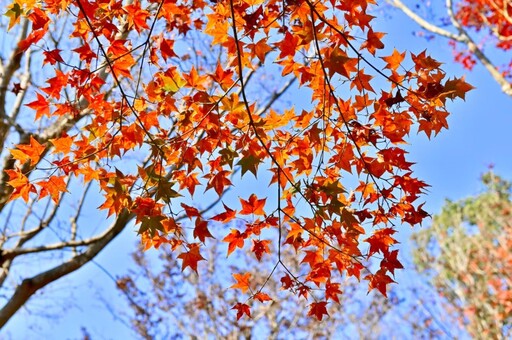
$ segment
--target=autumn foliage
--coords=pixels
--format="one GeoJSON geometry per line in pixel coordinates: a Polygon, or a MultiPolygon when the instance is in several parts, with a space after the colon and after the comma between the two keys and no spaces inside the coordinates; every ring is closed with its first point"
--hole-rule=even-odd
{"type": "Polygon", "coordinates": [[[512,320],[512,277],[509,269],[512,259],[510,251],[512,244],[512,203],[510,197],[511,183],[496,175],[492,170],[481,176],[486,190],[477,195],[457,201],[447,201],[440,214],[434,217],[432,227],[415,234],[414,239],[418,247],[414,253],[414,260],[419,269],[429,278],[430,283],[440,295],[447,316],[451,316],[457,322],[473,337],[482,337],[500,339],[510,338],[512,331],[510,327],[512,320]]]}
{"type": "MultiPolygon", "coordinates": [[[[169,247],[181,262],[182,269],[198,270],[210,242],[224,241],[229,256],[238,251],[252,252],[257,260],[267,259],[274,264],[267,277],[280,282],[284,290],[310,300],[308,315],[320,320],[329,315],[328,306],[337,301],[344,276],[367,280],[369,287],[386,295],[386,288],[401,265],[395,245],[398,226],[420,224],[427,215],[420,197],[428,185],[414,176],[404,146],[409,134],[419,132],[430,138],[448,127],[446,101],[462,98],[472,87],[462,79],[448,77],[427,52],[409,53],[394,50],[384,53],[383,33],[372,29],[371,0],[324,1],[296,0],[243,0],[123,1],[53,0],[33,1],[16,0],[8,6],[9,29],[26,25],[26,36],[17,46],[16,54],[40,53],[32,62],[53,75],[27,93],[25,108],[40,125],[37,133],[17,131],[17,145],[10,149],[2,190],[1,207],[14,200],[37,201],[49,197],[56,205],[71,188],[67,185],[70,178],[97,185],[104,199],[97,205],[111,217],[133,217],[145,248],[169,247]],[[65,49],[46,49],[45,36],[60,26],[65,49]],[[301,262],[300,272],[289,270],[281,255],[284,247],[293,249],[301,262]],[[182,42],[192,35],[208,42],[203,50],[197,48],[192,52],[182,42]],[[278,79],[264,84],[273,91],[264,98],[257,76],[277,74],[278,79]],[[295,83],[295,105],[290,105],[281,95],[295,83]],[[245,183],[256,183],[269,189],[263,193],[254,184],[246,190],[237,190],[245,183]],[[220,55],[216,60],[200,57],[213,51],[220,55]]],[[[246,296],[233,306],[237,318],[251,317],[251,303],[266,303],[275,297],[267,295],[264,284],[251,287],[251,267],[245,272],[233,274],[233,288],[246,296]]],[[[17,97],[26,91],[17,81],[9,85],[17,97]]]]}

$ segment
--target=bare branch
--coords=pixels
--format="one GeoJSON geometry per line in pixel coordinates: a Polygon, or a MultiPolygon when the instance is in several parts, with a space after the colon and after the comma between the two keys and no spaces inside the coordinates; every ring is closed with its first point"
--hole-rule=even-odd
{"type": "Polygon", "coordinates": [[[463,36],[455,34],[444,29],[429,22],[418,15],[414,12],[406,5],[400,0],[387,0],[388,3],[404,12],[409,18],[413,20],[419,25],[423,28],[431,32],[436,34],[447,38],[453,40],[460,42],[464,42],[463,36]]]}
{"type": "Polygon", "coordinates": [[[41,273],[31,278],[24,279],[17,287],[13,295],[5,305],[0,310],[0,328],[2,328],[8,321],[29,299],[33,294],[50,283],[66,275],[75,271],[91,260],[109,243],[122,231],[131,219],[135,216],[127,211],[122,211],[118,216],[116,220],[100,240],[90,245],[87,250],[80,254],[72,257],[71,259],[51,269],[41,273]]]}
{"type": "Polygon", "coordinates": [[[453,9],[453,0],[446,0],[447,11],[452,24],[457,30],[459,34],[454,34],[435,25],[422,18],[411,10],[411,9],[400,0],[387,0],[388,3],[399,9],[410,18],[423,28],[435,34],[466,45],[468,49],[483,65],[495,80],[501,87],[501,90],[507,95],[512,96],[512,85],[503,75],[492,62],[478,46],[467,32],[458,21],[455,16],[453,9]]]}

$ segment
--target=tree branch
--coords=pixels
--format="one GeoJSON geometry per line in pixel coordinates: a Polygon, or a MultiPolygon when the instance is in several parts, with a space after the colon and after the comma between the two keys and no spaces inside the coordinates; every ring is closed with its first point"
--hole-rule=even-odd
{"type": "Polygon", "coordinates": [[[501,90],[507,95],[512,96],[512,86],[484,53],[477,45],[468,33],[456,19],[453,10],[453,0],[446,0],[447,11],[453,26],[457,29],[459,34],[455,34],[441,28],[425,20],[415,13],[400,0],[387,0],[388,3],[397,8],[423,28],[435,34],[449,39],[466,45],[468,49],[483,65],[495,80],[501,87],[501,90]]]}
{"type": "Polygon", "coordinates": [[[460,35],[457,35],[453,33],[439,27],[429,22],[421,17],[415,13],[406,5],[400,0],[387,0],[388,3],[402,11],[405,14],[423,28],[433,33],[447,38],[453,40],[460,42],[464,42],[464,38],[460,35]]]}
{"type": "Polygon", "coordinates": [[[115,222],[108,230],[101,239],[90,245],[86,251],[78,255],[74,256],[69,260],[31,278],[24,279],[17,287],[13,295],[5,305],[0,310],[0,328],[2,328],[9,320],[29,299],[33,294],[50,283],[64,276],[77,270],[92,259],[123,230],[130,220],[134,218],[134,214],[124,211],[120,213],[115,222]]]}

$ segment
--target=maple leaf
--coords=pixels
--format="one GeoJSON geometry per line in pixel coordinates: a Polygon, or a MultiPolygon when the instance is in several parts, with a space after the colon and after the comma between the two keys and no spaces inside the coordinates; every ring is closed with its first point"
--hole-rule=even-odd
{"type": "Polygon", "coordinates": [[[251,154],[243,158],[236,164],[241,166],[241,176],[242,176],[248,171],[252,172],[254,175],[256,179],[257,177],[257,172],[258,166],[261,162],[261,160],[251,154]]]}
{"type": "Polygon", "coordinates": [[[284,37],[282,41],[281,42],[276,44],[280,52],[279,57],[280,59],[284,58],[288,56],[292,57],[295,55],[299,38],[295,35],[290,34],[292,33],[286,32],[284,37]]]}
{"type": "Polygon", "coordinates": [[[343,293],[340,289],[340,284],[338,283],[332,283],[329,279],[325,286],[325,296],[326,300],[332,299],[332,300],[338,302],[336,303],[340,303],[338,296],[339,295],[343,293]]]}
{"type": "Polygon", "coordinates": [[[294,286],[294,282],[288,274],[285,274],[280,280],[280,281],[282,285],[282,289],[289,289],[293,287],[294,286]]]}
{"type": "Polygon", "coordinates": [[[231,175],[231,171],[223,170],[218,172],[214,175],[211,174],[205,175],[205,178],[209,178],[209,180],[205,190],[206,191],[212,188],[214,188],[215,192],[220,196],[224,191],[226,186],[229,186],[233,184],[231,182],[227,177],[231,175]]]}
{"type": "Polygon", "coordinates": [[[68,192],[66,183],[64,180],[65,176],[52,176],[47,180],[38,182],[37,185],[41,187],[39,195],[39,199],[41,199],[50,194],[51,199],[57,204],[59,200],[60,194],[64,192],[68,192]]]}
{"type": "Polygon", "coordinates": [[[221,241],[229,243],[228,244],[228,251],[227,255],[229,256],[237,247],[239,248],[243,248],[246,236],[235,229],[231,229],[231,232],[221,241]]]}
{"type": "Polygon", "coordinates": [[[46,28],[42,29],[41,29],[33,31],[28,35],[26,39],[23,40],[18,43],[18,47],[19,53],[25,52],[31,45],[36,43],[44,37],[46,33],[46,28]]]}
{"type": "Polygon", "coordinates": [[[197,273],[197,263],[200,261],[205,260],[201,255],[200,253],[199,244],[195,243],[188,245],[189,250],[188,252],[184,252],[177,256],[178,258],[182,259],[183,263],[182,264],[182,271],[188,267],[189,267],[197,273]]]}
{"type": "Polygon", "coordinates": [[[30,163],[32,166],[36,165],[39,161],[42,154],[46,148],[43,144],[42,146],[31,134],[30,139],[30,145],[25,145],[21,144],[17,145],[17,149],[11,149],[10,151],[13,157],[23,163],[30,159],[30,163]]]}
{"type": "Polygon", "coordinates": [[[270,301],[272,301],[272,297],[271,299],[270,296],[265,293],[261,292],[257,292],[253,297],[255,299],[261,302],[270,301]]]}
{"type": "Polygon", "coordinates": [[[387,64],[385,68],[389,69],[393,71],[396,71],[403,61],[405,57],[405,52],[401,53],[399,53],[394,47],[393,52],[390,56],[382,57],[381,57],[387,64]]]}
{"type": "Polygon", "coordinates": [[[129,79],[133,79],[133,77],[130,71],[131,69],[135,64],[135,60],[130,54],[126,54],[121,57],[117,58],[112,64],[112,68],[111,71],[118,77],[122,76],[127,78],[129,79]]]}
{"type": "Polygon", "coordinates": [[[8,30],[9,30],[15,25],[19,22],[20,17],[24,14],[24,10],[21,7],[17,2],[13,2],[8,8],[8,9],[5,14],[9,19],[8,30]]]}
{"type": "Polygon", "coordinates": [[[262,199],[258,199],[256,195],[255,194],[251,194],[248,201],[244,200],[240,198],[241,206],[242,204],[242,209],[239,213],[239,214],[244,215],[254,214],[255,215],[265,215],[265,213],[263,209],[265,205],[266,199],[266,198],[262,199]]]}
{"type": "Polygon", "coordinates": [[[325,64],[329,71],[329,75],[332,77],[335,72],[347,78],[351,78],[351,73],[358,72],[357,66],[358,62],[357,59],[348,57],[346,53],[339,48],[337,48],[332,51],[330,55],[326,60],[325,64]]]}
{"type": "Polygon", "coordinates": [[[127,14],[128,22],[133,25],[137,32],[141,34],[141,31],[145,29],[149,29],[149,27],[146,21],[147,21],[150,15],[147,11],[142,9],[138,0],[124,7],[124,9],[128,15],[127,14]]]}
{"type": "Polygon", "coordinates": [[[443,96],[445,96],[453,100],[457,97],[461,98],[461,99],[465,100],[465,94],[476,88],[466,82],[464,77],[459,79],[455,78],[453,80],[449,80],[445,83],[444,88],[441,94],[443,96]]]}
{"type": "Polygon", "coordinates": [[[181,197],[182,195],[178,193],[178,192],[172,189],[172,187],[175,183],[164,180],[160,180],[157,185],[157,189],[155,195],[155,200],[157,201],[161,199],[166,203],[170,203],[170,202],[172,198],[181,197]]]}
{"type": "Polygon", "coordinates": [[[366,49],[373,55],[375,55],[376,49],[383,49],[384,45],[380,39],[384,37],[385,33],[379,32],[375,32],[370,28],[367,33],[367,40],[361,44],[361,49],[366,49]]]}
{"type": "Polygon", "coordinates": [[[37,120],[41,118],[43,116],[50,116],[50,106],[48,101],[41,94],[37,93],[36,92],[37,100],[34,101],[25,105],[36,111],[35,119],[37,120]]]}
{"type": "Polygon", "coordinates": [[[226,90],[232,86],[234,82],[233,77],[235,72],[231,69],[224,69],[219,63],[216,68],[215,73],[211,76],[215,82],[216,82],[220,85],[223,90],[226,90]]]}
{"type": "Polygon", "coordinates": [[[28,17],[32,22],[32,28],[33,30],[46,29],[48,24],[50,20],[44,11],[39,8],[35,7],[36,8],[33,8],[29,16],[28,17]]]}
{"type": "Polygon", "coordinates": [[[200,213],[199,213],[198,209],[195,208],[187,205],[183,203],[181,203],[181,205],[185,210],[186,215],[191,219],[194,217],[200,217],[200,213]]]}
{"type": "Polygon", "coordinates": [[[230,221],[236,217],[236,210],[231,209],[223,203],[223,204],[225,211],[225,212],[219,214],[212,217],[211,219],[221,222],[226,223],[230,221]]]}
{"type": "Polygon", "coordinates": [[[44,64],[48,63],[52,65],[53,65],[59,62],[60,63],[64,62],[64,61],[60,55],[61,50],[59,49],[55,49],[53,50],[47,51],[43,51],[43,53],[45,57],[43,63],[44,64]]]}
{"type": "Polygon", "coordinates": [[[268,45],[267,40],[269,39],[264,38],[260,39],[257,43],[253,44],[250,44],[246,47],[253,50],[253,52],[260,61],[260,62],[264,64],[265,58],[268,52],[272,51],[272,48],[268,45]]]}
{"type": "Polygon", "coordinates": [[[20,83],[13,83],[13,89],[12,87],[11,92],[15,94],[17,96],[20,92],[25,90],[25,88],[22,88],[20,83]]]}
{"type": "Polygon", "coordinates": [[[308,263],[312,269],[313,268],[314,268],[317,264],[322,262],[323,260],[323,258],[321,254],[320,254],[316,251],[312,251],[308,250],[307,252],[306,250],[306,255],[301,262],[302,263],[308,263]]]}
{"type": "Polygon", "coordinates": [[[59,153],[68,154],[71,150],[71,148],[73,144],[74,139],[73,138],[66,135],[59,138],[51,139],[50,140],[54,147],[54,153],[59,153]]]}
{"type": "Polygon", "coordinates": [[[366,278],[364,279],[369,281],[369,292],[373,289],[378,289],[380,293],[386,297],[387,297],[387,285],[391,283],[395,283],[395,281],[390,278],[385,272],[383,269],[379,269],[375,274],[371,274],[365,277],[366,278]]]}
{"type": "Polygon", "coordinates": [[[161,54],[164,59],[166,60],[173,57],[178,57],[176,53],[174,51],[174,41],[172,40],[166,39],[161,35],[160,35],[157,40],[158,47],[161,54]]]}
{"type": "Polygon", "coordinates": [[[250,319],[251,315],[250,309],[249,305],[240,303],[236,303],[232,308],[233,310],[237,310],[237,320],[239,320],[244,314],[248,316],[250,319]]]}
{"type": "Polygon", "coordinates": [[[141,223],[141,225],[137,233],[139,235],[143,233],[147,232],[151,235],[155,235],[157,230],[163,232],[165,232],[162,222],[165,218],[164,216],[158,215],[156,216],[145,216],[140,219],[141,223]]]}
{"type": "Polygon", "coordinates": [[[390,236],[397,232],[391,228],[385,228],[378,230],[374,231],[373,235],[364,241],[370,243],[370,247],[368,257],[376,253],[376,252],[380,252],[386,255],[389,251],[389,246],[398,243],[395,239],[390,236]]]}
{"type": "Polygon", "coordinates": [[[93,52],[90,47],[89,44],[84,44],[79,47],[72,50],[73,51],[79,54],[79,59],[85,61],[88,65],[93,59],[97,58],[97,54],[93,52]]]}
{"type": "Polygon", "coordinates": [[[305,285],[300,285],[297,289],[298,293],[298,297],[304,297],[304,299],[308,300],[308,295],[311,289],[311,288],[305,285]]]}
{"type": "Polygon", "coordinates": [[[322,319],[324,314],[325,315],[329,315],[326,308],[327,302],[323,301],[321,302],[314,302],[309,305],[308,317],[309,316],[315,316],[320,322],[322,319]]]}
{"type": "Polygon", "coordinates": [[[193,233],[194,238],[199,238],[199,239],[203,244],[205,241],[206,237],[214,238],[211,234],[207,227],[208,227],[208,222],[199,218],[196,219],[195,227],[193,233]]]}
{"type": "Polygon", "coordinates": [[[397,258],[398,254],[398,250],[394,250],[384,257],[384,258],[381,262],[381,268],[383,268],[389,271],[394,275],[394,270],[397,269],[404,269],[403,265],[399,262],[397,258]]]}
{"type": "Polygon", "coordinates": [[[250,281],[252,274],[248,272],[247,272],[243,274],[232,274],[233,278],[237,281],[237,283],[229,287],[232,288],[239,289],[244,293],[248,290],[250,289],[250,281]]]}
{"type": "Polygon", "coordinates": [[[269,244],[272,242],[269,240],[253,240],[253,246],[251,251],[255,254],[258,261],[261,261],[261,259],[264,253],[266,253],[270,254],[269,244]]]}
{"type": "Polygon", "coordinates": [[[14,189],[9,198],[9,200],[13,200],[19,197],[23,198],[24,201],[28,203],[30,193],[37,193],[34,185],[30,183],[27,177],[18,170],[8,169],[4,171],[9,175],[9,181],[6,183],[14,188],[14,189]]]}

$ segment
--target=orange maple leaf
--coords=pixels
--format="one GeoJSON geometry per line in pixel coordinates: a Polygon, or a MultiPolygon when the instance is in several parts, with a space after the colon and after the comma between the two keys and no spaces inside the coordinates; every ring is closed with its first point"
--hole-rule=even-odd
{"type": "Polygon", "coordinates": [[[330,299],[337,302],[338,303],[340,303],[338,296],[339,295],[343,293],[340,289],[340,284],[338,283],[333,283],[329,280],[328,280],[325,286],[325,297],[327,300],[330,299]]]}
{"type": "Polygon", "coordinates": [[[37,183],[41,188],[39,199],[43,198],[49,194],[51,198],[55,203],[58,203],[59,199],[61,193],[67,192],[67,185],[65,181],[65,176],[52,176],[45,181],[41,181],[37,183]]]}
{"type": "Polygon", "coordinates": [[[225,242],[229,242],[228,249],[228,257],[237,247],[239,248],[243,248],[245,240],[245,235],[240,233],[240,231],[233,229],[232,229],[230,234],[229,234],[221,241],[225,242]]]}
{"type": "Polygon", "coordinates": [[[402,269],[404,268],[397,258],[398,254],[398,250],[393,250],[386,256],[384,258],[381,262],[381,268],[383,268],[387,270],[393,274],[394,276],[394,270],[397,269],[402,269]]]}
{"type": "Polygon", "coordinates": [[[260,292],[258,292],[252,297],[255,299],[261,302],[269,301],[273,301],[272,300],[268,294],[260,292]]]}
{"type": "Polygon", "coordinates": [[[31,165],[34,166],[39,162],[41,154],[43,153],[46,147],[40,144],[37,140],[30,136],[30,144],[28,145],[23,144],[17,145],[17,149],[11,149],[10,151],[13,157],[23,163],[30,159],[31,165]]]}
{"type": "Polygon", "coordinates": [[[390,56],[382,57],[380,58],[382,59],[387,63],[386,68],[387,68],[393,71],[396,71],[404,59],[405,57],[405,52],[401,53],[399,53],[395,48],[390,56]]]}
{"type": "Polygon", "coordinates": [[[59,137],[61,138],[50,139],[50,141],[53,145],[55,149],[54,149],[53,153],[58,153],[60,152],[64,154],[68,154],[71,150],[71,148],[73,144],[73,138],[66,135],[67,136],[59,137]]]}
{"type": "Polygon", "coordinates": [[[232,288],[239,289],[244,293],[248,290],[250,289],[250,279],[252,275],[251,273],[247,272],[243,274],[232,274],[233,278],[237,281],[237,283],[229,287],[232,288]]]}
{"type": "Polygon", "coordinates": [[[36,111],[35,118],[37,120],[44,116],[50,116],[50,105],[46,98],[41,95],[40,93],[36,93],[37,99],[37,100],[24,105],[36,111]]]}
{"type": "Polygon", "coordinates": [[[376,49],[383,49],[384,45],[380,39],[384,37],[385,33],[379,32],[375,32],[370,28],[368,31],[367,36],[367,40],[361,44],[361,49],[367,48],[366,49],[373,55],[375,55],[376,49]]]}
{"type": "Polygon", "coordinates": [[[242,215],[247,215],[251,214],[258,215],[265,215],[265,213],[263,209],[265,205],[266,199],[266,198],[262,199],[258,199],[256,195],[255,194],[251,194],[248,201],[244,200],[240,198],[240,201],[242,205],[242,209],[239,213],[242,215]]]}
{"type": "Polygon", "coordinates": [[[6,183],[14,188],[9,200],[13,200],[19,197],[23,198],[25,202],[29,202],[29,195],[31,192],[35,193],[37,192],[33,184],[31,184],[27,177],[18,170],[12,170],[8,169],[4,171],[8,174],[10,180],[6,183]]]}

